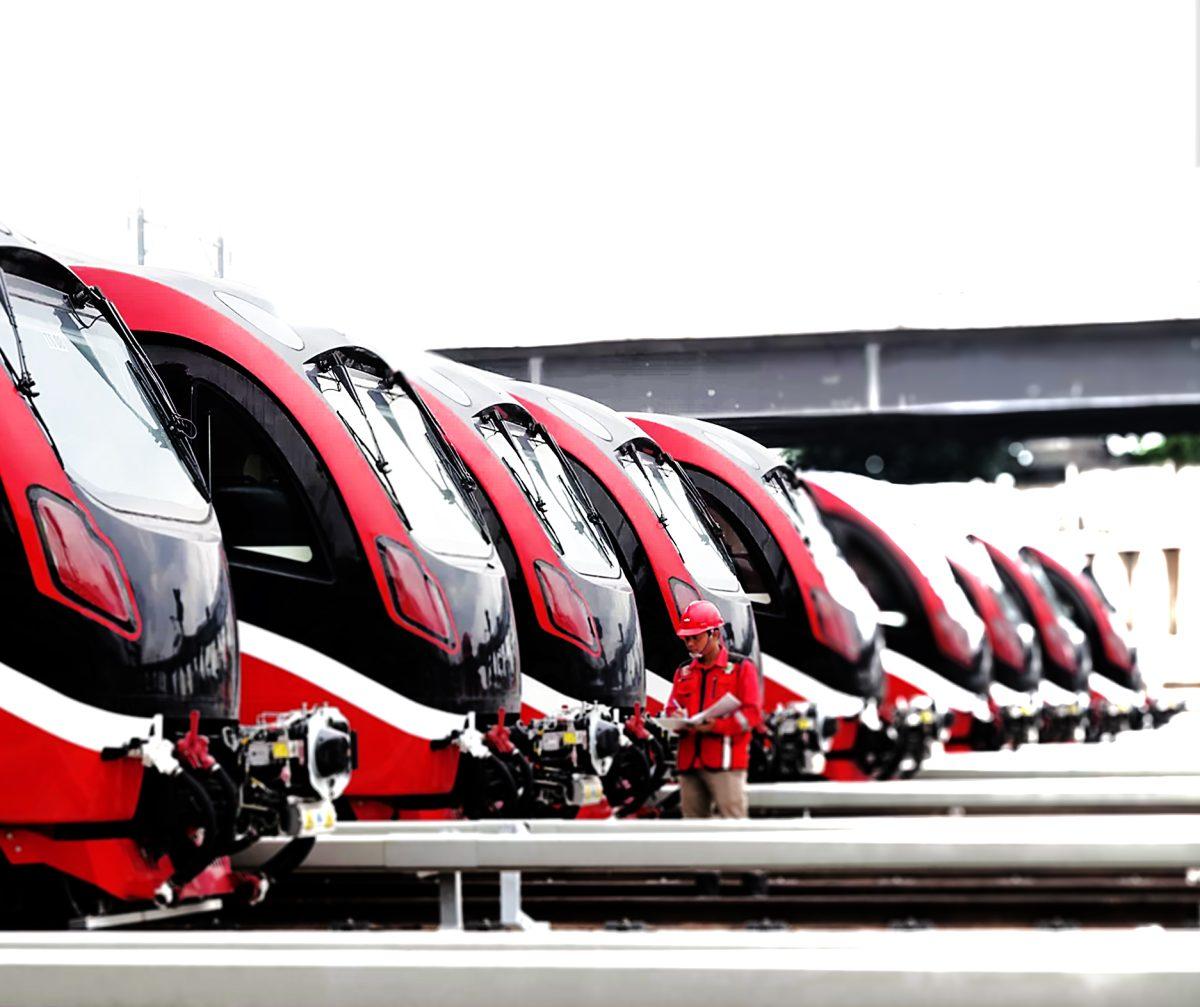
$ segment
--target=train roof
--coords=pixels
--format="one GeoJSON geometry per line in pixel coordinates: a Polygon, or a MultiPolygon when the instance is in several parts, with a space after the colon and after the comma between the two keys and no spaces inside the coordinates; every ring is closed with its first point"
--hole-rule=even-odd
{"type": "Polygon", "coordinates": [[[702,441],[706,441],[746,469],[761,476],[781,467],[790,468],[780,453],[741,433],[712,422],[678,415],[652,412],[629,413],[630,418],[664,425],[690,435],[702,441]]]}
{"type": "Polygon", "coordinates": [[[629,441],[642,441],[657,444],[651,436],[630,419],[600,402],[575,393],[548,386],[513,380],[511,387],[518,396],[525,396],[543,407],[552,409],[565,421],[573,424],[586,433],[592,440],[606,443],[613,451],[629,441]]]}

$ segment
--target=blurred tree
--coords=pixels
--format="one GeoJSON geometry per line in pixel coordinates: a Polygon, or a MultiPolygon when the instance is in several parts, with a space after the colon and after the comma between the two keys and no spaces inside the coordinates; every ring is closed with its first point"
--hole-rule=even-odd
{"type": "Polygon", "coordinates": [[[821,440],[786,449],[784,453],[789,463],[807,469],[854,472],[900,483],[939,481],[964,481],[976,478],[991,480],[1003,471],[1021,475],[1026,471],[1008,451],[1009,438],[980,440],[955,439],[942,436],[933,440],[884,443],[878,438],[870,440],[821,440]]]}
{"type": "Polygon", "coordinates": [[[1130,464],[1162,464],[1170,461],[1178,465],[1191,465],[1200,464],[1200,434],[1194,433],[1167,434],[1162,445],[1146,449],[1136,448],[1124,457],[1130,464]]]}

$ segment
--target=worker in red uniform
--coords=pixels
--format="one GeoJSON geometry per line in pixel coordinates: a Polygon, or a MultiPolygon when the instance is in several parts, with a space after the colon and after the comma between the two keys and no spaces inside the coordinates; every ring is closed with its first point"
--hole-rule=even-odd
{"type": "Polygon", "coordinates": [[[747,818],[746,781],[751,733],[762,725],[761,694],[757,669],[750,659],[728,653],[723,636],[724,621],[716,605],[702,600],[690,603],[683,613],[677,635],[682,638],[691,658],[677,669],[665,711],[667,715],[694,718],[718,704],[730,711],[681,731],[677,762],[680,784],[682,813],[684,818],[706,818],[714,815],[723,818],[747,818]]]}

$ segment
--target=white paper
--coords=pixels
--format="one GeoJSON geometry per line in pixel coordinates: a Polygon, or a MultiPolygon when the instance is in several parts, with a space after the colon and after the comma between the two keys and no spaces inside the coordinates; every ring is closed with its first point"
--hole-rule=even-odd
{"type": "Polygon", "coordinates": [[[689,719],[695,724],[707,722],[731,715],[741,707],[742,703],[740,699],[728,692],[706,709],[689,719]]]}
{"type": "Polygon", "coordinates": [[[657,717],[652,719],[654,723],[664,730],[674,732],[676,732],[687,728],[692,725],[688,718],[682,717],[657,717]]]}
{"type": "Polygon", "coordinates": [[[693,728],[703,723],[729,716],[742,707],[742,701],[732,694],[726,694],[710,706],[693,717],[665,716],[653,719],[662,729],[670,731],[678,731],[693,728]]]}

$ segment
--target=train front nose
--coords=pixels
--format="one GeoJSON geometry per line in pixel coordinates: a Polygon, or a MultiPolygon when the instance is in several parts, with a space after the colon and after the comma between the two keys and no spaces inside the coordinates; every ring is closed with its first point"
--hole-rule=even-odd
{"type": "Polygon", "coordinates": [[[166,712],[168,721],[180,722],[195,709],[205,721],[236,722],[239,702],[239,667],[231,589],[219,530],[214,516],[197,523],[126,514],[89,500],[89,510],[119,556],[131,590],[139,622],[135,639],[122,641],[111,653],[120,654],[121,682],[108,683],[111,692],[124,694],[129,713],[144,715],[166,712]]]}
{"type": "MultiPolygon", "coordinates": [[[[439,710],[465,714],[465,726],[428,742],[425,754],[438,777],[423,784],[431,789],[449,784],[468,817],[512,817],[527,798],[533,773],[528,757],[518,749],[506,720],[520,711],[520,657],[513,608],[506,576],[497,559],[477,560],[422,552],[423,572],[417,585],[396,583],[397,571],[388,571],[401,611],[422,621],[413,626],[424,642],[417,651],[410,648],[402,671],[406,685],[418,701],[439,710]],[[441,600],[434,607],[405,605],[405,591],[434,593],[441,600]],[[441,779],[445,771],[454,778],[441,779]]],[[[408,768],[396,766],[401,775],[407,778],[408,768]]]]}
{"type": "Polygon", "coordinates": [[[192,523],[117,512],[89,500],[89,509],[120,560],[136,610],[137,634],[112,649],[123,656],[112,668],[111,690],[122,694],[126,712],[153,717],[157,731],[106,751],[106,759],[137,758],[147,771],[135,821],[144,850],[166,854],[174,868],[156,896],[167,903],[189,894],[189,882],[217,859],[263,836],[305,837],[331,829],[336,820],[331,803],[346,789],[357,755],[354,732],[336,709],[325,706],[267,716],[248,726],[239,726],[240,664],[230,582],[219,529],[211,512],[206,520],[192,523]]]}
{"type": "Polygon", "coordinates": [[[608,705],[612,708],[611,721],[592,715],[590,735],[591,760],[600,772],[605,799],[615,814],[621,817],[634,814],[659,788],[669,768],[669,759],[665,738],[649,727],[645,719],[645,664],[635,599],[631,588],[623,581],[604,581],[597,588],[597,605],[604,605],[596,620],[601,644],[608,705]]]}
{"type": "Polygon", "coordinates": [[[592,648],[574,647],[574,653],[582,666],[578,686],[564,690],[582,699],[616,708],[629,709],[645,700],[645,665],[635,599],[632,590],[623,579],[591,578],[576,576],[574,582],[593,630],[592,648]]]}
{"type": "MultiPolygon", "coordinates": [[[[550,647],[542,647],[530,675],[576,702],[556,710],[540,709],[540,715],[521,727],[519,745],[529,754],[534,770],[531,807],[536,814],[595,817],[610,813],[631,814],[658,788],[666,771],[666,756],[660,741],[644,723],[645,665],[634,594],[624,578],[612,576],[586,576],[572,570],[539,563],[538,578],[546,603],[548,617],[557,634],[550,647]]],[[[538,637],[543,644],[551,634],[538,637]]]]}
{"type": "Polygon", "coordinates": [[[405,672],[417,685],[418,697],[438,708],[476,714],[489,724],[501,710],[512,712],[520,709],[520,660],[508,582],[498,562],[480,562],[426,553],[422,557],[444,600],[443,624],[435,627],[417,627],[432,643],[426,660],[405,672]]]}

